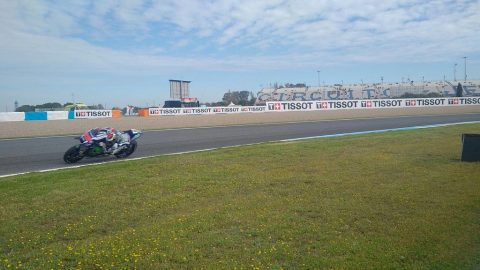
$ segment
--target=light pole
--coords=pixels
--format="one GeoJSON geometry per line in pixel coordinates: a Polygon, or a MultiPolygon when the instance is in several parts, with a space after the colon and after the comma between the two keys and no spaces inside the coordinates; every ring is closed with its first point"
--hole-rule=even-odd
{"type": "Polygon", "coordinates": [[[462,57],[464,58],[464,82],[466,82],[467,78],[467,68],[466,61],[467,63],[467,58],[466,56],[462,57]]]}
{"type": "Polygon", "coordinates": [[[320,72],[322,71],[318,70],[317,69],[318,83],[319,88],[320,86],[320,72]]]}
{"type": "Polygon", "coordinates": [[[454,71],[453,69],[454,73],[454,81],[456,81],[456,71],[457,63],[454,63],[454,71]]]}

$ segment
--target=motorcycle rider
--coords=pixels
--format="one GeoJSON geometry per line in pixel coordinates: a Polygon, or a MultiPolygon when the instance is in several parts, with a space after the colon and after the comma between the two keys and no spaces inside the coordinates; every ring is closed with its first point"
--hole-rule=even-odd
{"type": "Polygon", "coordinates": [[[83,138],[90,143],[97,144],[102,147],[103,153],[108,154],[116,154],[120,150],[119,145],[123,141],[123,137],[121,133],[114,128],[110,127],[98,128],[99,127],[88,130],[84,133],[83,138]]]}

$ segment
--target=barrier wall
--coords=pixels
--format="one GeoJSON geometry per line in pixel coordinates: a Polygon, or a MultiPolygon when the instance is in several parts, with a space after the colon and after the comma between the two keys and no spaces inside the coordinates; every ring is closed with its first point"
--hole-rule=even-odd
{"type": "Polygon", "coordinates": [[[277,102],[267,102],[266,107],[266,112],[297,111],[313,111],[317,110],[322,111],[329,110],[362,109],[378,109],[401,108],[439,107],[446,106],[461,106],[480,105],[480,97],[465,97],[463,98],[429,98],[407,99],[389,99],[367,100],[347,100],[327,101],[323,100],[315,101],[299,101],[277,102]]]}
{"type": "Polygon", "coordinates": [[[122,113],[121,110],[112,110],[112,117],[114,118],[118,118],[122,117],[122,113]]]}
{"type": "MultiPolygon", "coordinates": [[[[218,114],[224,114],[247,113],[256,113],[265,112],[266,108],[265,106],[246,106],[244,107],[210,107],[188,108],[149,108],[148,116],[164,116],[187,115],[195,115],[218,114]]],[[[139,114],[143,116],[143,113],[139,114]]]]}
{"type": "MultiPolygon", "coordinates": [[[[395,99],[339,100],[297,101],[267,102],[265,106],[233,107],[214,107],[192,108],[171,108],[167,109],[161,108],[148,108],[148,116],[164,116],[187,115],[223,114],[240,113],[280,112],[285,111],[315,111],[334,110],[357,109],[377,109],[431,107],[454,106],[480,105],[480,97],[464,97],[462,98],[429,98],[407,99],[395,99]]],[[[141,111],[139,116],[147,116],[146,111],[141,111]]]]}
{"type": "MultiPolygon", "coordinates": [[[[383,99],[351,100],[329,100],[307,101],[297,101],[267,102],[265,106],[213,107],[185,108],[152,108],[139,110],[139,116],[145,117],[152,116],[170,116],[193,115],[229,114],[246,113],[282,112],[293,111],[315,111],[338,110],[365,109],[418,108],[424,107],[469,106],[475,105],[480,106],[480,97],[467,97],[455,98],[429,98],[407,99],[383,99]]],[[[24,121],[47,120],[82,119],[91,119],[102,118],[121,117],[121,110],[77,110],[66,112],[62,111],[52,112],[16,112],[0,113],[0,122],[5,121],[24,121]]]]}
{"type": "Polygon", "coordinates": [[[0,113],[0,122],[13,121],[23,121],[25,120],[25,116],[23,112],[2,112],[4,113],[0,113]]]}
{"type": "Polygon", "coordinates": [[[87,119],[106,118],[111,118],[112,116],[112,110],[75,110],[74,113],[74,118],[77,119],[87,119]]]}
{"type": "Polygon", "coordinates": [[[25,121],[43,120],[47,120],[47,112],[25,112],[25,121]]]}
{"type": "Polygon", "coordinates": [[[62,120],[69,119],[69,112],[67,111],[48,111],[47,114],[47,120],[62,120]]]}
{"type": "Polygon", "coordinates": [[[11,121],[26,121],[49,120],[56,120],[79,119],[89,119],[100,118],[117,117],[121,117],[121,110],[78,110],[76,111],[58,111],[36,112],[6,112],[0,113],[0,122],[11,121]]]}

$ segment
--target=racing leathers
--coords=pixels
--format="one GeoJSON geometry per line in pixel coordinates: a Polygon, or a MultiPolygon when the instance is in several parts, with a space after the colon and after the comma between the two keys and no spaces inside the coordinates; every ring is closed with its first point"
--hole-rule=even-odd
{"type": "Polygon", "coordinates": [[[108,127],[102,128],[94,128],[87,131],[82,136],[85,141],[89,143],[96,144],[102,147],[103,153],[108,154],[115,154],[119,149],[119,145],[123,140],[122,134],[114,128],[108,127]]]}

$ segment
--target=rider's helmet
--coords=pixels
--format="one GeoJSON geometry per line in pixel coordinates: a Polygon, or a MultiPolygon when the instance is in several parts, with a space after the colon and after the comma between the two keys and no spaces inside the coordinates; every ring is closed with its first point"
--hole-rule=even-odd
{"type": "Polygon", "coordinates": [[[111,128],[108,132],[107,135],[106,139],[108,140],[106,141],[114,141],[116,136],[116,132],[117,132],[115,128],[111,128]]]}

